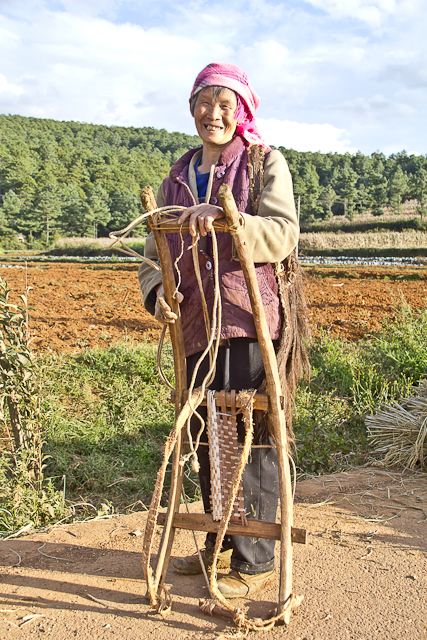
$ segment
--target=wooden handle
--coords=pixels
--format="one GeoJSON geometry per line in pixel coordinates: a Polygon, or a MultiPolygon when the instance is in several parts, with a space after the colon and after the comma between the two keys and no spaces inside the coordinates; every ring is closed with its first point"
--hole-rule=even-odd
{"type": "MultiPolygon", "coordinates": [[[[175,398],[175,411],[177,417],[182,409],[182,400],[183,392],[187,385],[186,373],[184,339],[182,329],[179,305],[173,295],[175,288],[174,269],[166,235],[160,233],[154,227],[152,231],[156,244],[161,267],[163,288],[166,301],[178,317],[177,321],[169,326],[170,335],[172,344],[174,361],[176,393],[175,398]]],[[[179,509],[183,476],[183,468],[179,463],[180,457],[184,450],[183,437],[180,433],[174,450],[171,477],[171,487],[169,495],[169,503],[162,537],[157,554],[157,561],[154,580],[156,590],[164,582],[174,537],[173,516],[179,509]]],[[[153,191],[151,187],[144,187],[140,195],[141,201],[146,211],[152,211],[158,208],[153,191]]]]}
{"type": "Polygon", "coordinates": [[[155,199],[153,190],[151,186],[143,187],[140,194],[140,198],[143,206],[146,212],[152,211],[157,209],[157,204],[155,199]]]}
{"type": "Polygon", "coordinates": [[[257,279],[255,267],[246,242],[244,228],[229,185],[223,184],[219,190],[219,197],[231,233],[245,279],[251,304],[257,336],[260,347],[264,365],[267,387],[270,403],[270,415],[274,428],[273,436],[275,441],[278,461],[281,517],[281,557],[278,613],[283,613],[283,621],[288,625],[290,616],[290,607],[285,607],[292,594],[292,551],[291,532],[293,513],[292,491],[288,453],[285,414],[280,402],[280,398],[282,394],[275,351],[272,342],[257,279]]]}

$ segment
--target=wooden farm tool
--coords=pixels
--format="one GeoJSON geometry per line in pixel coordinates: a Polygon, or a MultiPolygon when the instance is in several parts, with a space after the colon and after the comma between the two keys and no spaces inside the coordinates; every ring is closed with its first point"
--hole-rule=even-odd
{"type": "MultiPolygon", "coordinates": [[[[293,505],[284,404],[274,348],[270,337],[265,313],[260,294],[254,265],[248,251],[243,224],[230,189],[226,184],[219,190],[219,198],[225,214],[225,221],[216,221],[215,230],[228,231],[233,235],[234,244],[245,278],[264,365],[267,387],[267,395],[255,394],[254,406],[268,406],[273,427],[273,436],[278,458],[281,524],[248,520],[248,528],[238,523],[229,523],[226,533],[232,535],[244,535],[274,539],[280,538],[280,580],[278,606],[273,622],[289,624],[292,606],[296,606],[298,598],[292,596],[292,542],[306,543],[306,531],[292,528],[293,505]]],[[[209,514],[179,514],[179,507],[183,476],[183,468],[180,464],[180,458],[184,451],[185,445],[180,431],[174,442],[171,486],[167,514],[156,514],[150,521],[151,532],[155,523],[164,525],[163,533],[157,555],[153,587],[156,592],[162,590],[176,528],[204,531],[218,531],[218,525],[209,514]]],[[[188,223],[178,227],[172,222],[161,226],[155,217],[148,222],[156,242],[161,268],[165,299],[179,319],[169,326],[175,367],[176,387],[173,396],[177,418],[181,412],[186,400],[186,370],[184,345],[179,306],[174,297],[175,281],[172,261],[165,233],[188,230],[188,223]]],[[[146,211],[154,211],[157,207],[152,191],[150,187],[142,189],[141,200],[146,211]]],[[[217,606],[210,609],[230,617],[230,613],[217,606]]],[[[145,563],[149,563],[149,557],[143,554],[145,563]]],[[[257,625],[250,628],[261,628],[257,625]]]]}

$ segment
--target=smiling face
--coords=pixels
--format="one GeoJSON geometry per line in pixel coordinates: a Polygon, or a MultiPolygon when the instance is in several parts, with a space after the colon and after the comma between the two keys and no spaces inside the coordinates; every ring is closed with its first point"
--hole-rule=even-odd
{"type": "Polygon", "coordinates": [[[237,106],[237,101],[234,92],[225,88],[220,91],[217,96],[214,87],[206,87],[199,92],[195,98],[196,102],[194,106],[194,115],[197,132],[203,141],[204,145],[213,146],[223,146],[227,144],[232,140],[237,124],[234,116],[237,106]]]}

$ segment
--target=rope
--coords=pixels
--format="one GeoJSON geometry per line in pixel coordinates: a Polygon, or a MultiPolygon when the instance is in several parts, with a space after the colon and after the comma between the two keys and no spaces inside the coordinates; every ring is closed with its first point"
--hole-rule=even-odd
{"type": "Polygon", "coordinates": [[[232,513],[241,478],[250,453],[253,437],[253,422],[252,418],[253,408],[253,399],[256,389],[249,395],[249,391],[240,391],[239,398],[248,400],[241,410],[246,429],[245,440],[239,463],[233,475],[231,486],[231,490],[217,534],[210,579],[209,588],[210,593],[214,595],[214,600],[199,600],[199,606],[202,611],[212,614],[217,613],[230,617],[238,628],[253,631],[270,630],[278,620],[283,618],[284,611],[291,607],[295,597],[290,594],[283,612],[277,613],[264,620],[259,618],[250,619],[242,609],[233,607],[227,599],[219,591],[217,583],[217,564],[223,541],[232,513]],[[221,611],[217,606],[218,601],[226,611],[221,611]]]}
{"type": "MultiPolygon", "coordinates": [[[[126,244],[124,241],[128,236],[131,231],[142,223],[144,219],[156,213],[160,213],[164,216],[180,213],[185,210],[185,207],[177,206],[166,206],[147,212],[146,212],[137,218],[124,228],[117,231],[110,232],[109,237],[114,241],[106,248],[111,249],[114,247],[121,252],[132,257],[136,257],[147,263],[150,266],[157,271],[161,271],[160,266],[151,260],[141,255],[126,244]],[[119,243],[123,248],[115,246],[119,243]],[[118,234],[122,234],[120,238],[118,234]]],[[[176,216],[175,216],[168,219],[176,221],[176,216]]]]}
{"type": "Polygon", "coordinates": [[[175,390],[175,388],[172,384],[166,377],[163,371],[161,364],[161,357],[163,348],[164,340],[167,328],[167,325],[165,324],[162,329],[160,337],[158,346],[156,359],[157,369],[159,376],[162,382],[172,390],[175,390]]]}
{"type": "MultiPolygon", "coordinates": [[[[209,580],[203,559],[197,540],[194,529],[192,532],[193,538],[198,556],[199,560],[204,576],[211,598],[213,598],[213,595],[210,589],[209,580]]],[[[184,487],[182,487],[182,493],[184,500],[187,512],[190,513],[184,487]]]]}
{"type": "Polygon", "coordinates": [[[179,435],[192,411],[191,406],[191,401],[196,402],[200,402],[203,395],[199,389],[192,394],[193,397],[188,399],[179,415],[173,428],[165,443],[164,459],[157,475],[155,488],[153,494],[149,510],[145,532],[142,554],[142,564],[147,584],[147,594],[151,604],[155,609],[159,604],[159,597],[156,593],[156,590],[150,562],[157,519],[167,466],[177,441],[179,435]]]}
{"type": "MultiPolygon", "coordinates": [[[[200,439],[205,427],[205,422],[201,415],[197,412],[197,408],[201,402],[204,396],[206,388],[211,382],[215,374],[216,363],[220,342],[222,311],[219,282],[218,249],[215,231],[212,229],[212,239],[214,270],[214,299],[212,315],[212,325],[206,324],[208,343],[204,351],[195,366],[189,388],[189,392],[190,405],[192,409],[192,414],[198,418],[201,426],[197,434],[195,445],[193,441],[190,426],[191,414],[187,421],[187,435],[191,452],[181,457],[180,465],[182,465],[192,457],[193,459],[193,468],[197,473],[199,469],[199,464],[197,458],[197,450],[200,443],[200,439]],[[192,404],[191,396],[193,392],[198,371],[202,362],[209,353],[210,361],[209,370],[202,383],[200,388],[202,395],[197,407],[192,404]]],[[[199,288],[201,294],[202,304],[207,310],[207,304],[205,299],[198,260],[198,253],[193,248],[193,260],[195,264],[196,275],[199,288]]]]}

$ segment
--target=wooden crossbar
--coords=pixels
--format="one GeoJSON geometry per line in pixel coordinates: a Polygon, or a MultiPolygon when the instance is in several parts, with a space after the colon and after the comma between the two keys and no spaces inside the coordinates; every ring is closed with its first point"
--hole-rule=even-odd
{"type": "MultiPolygon", "coordinates": [[[[247,526],[242,526],[242,524],[237,522],[230,522],[225,535],[234,535],[275,540],[280,540],[281,530],[281,525],[276,523],[251,519],[247,519],[247,526]]],[[[210,532],[216,533],[219,528],[220,522],[213,521],[211,514],[202,514],[179,512],[175,512],[173,519],[173,527],[186,530],[210,532]]],[[[307,531],[303,529],[292,527],[291,532],[291,539],[293,543],[307,544],[307,531]]],[[[166,520],[166,513],[163,512],[158,514],[157,521],[158,525],[163,526],[166,520]]]]}
{"type": "MultiPolygon", "coordinates": [[[[174,233],[189,233],[189,221],[187,220],[181,224],[177,224],[176,220],[172,219],[163,220],[157,224],[148,218],[146,223],[149,230],[156,231],[161,234],[174,233]]],[[[227,232],[229,229],[227,222],[223,219],[214,220],[212,226],[216,232],[227,232]]]]}
{"type": "MultiPolygon", "coordinates": [[[[253,409],[258,410],[264,411],[268,411],[269,407],[269,398],[267,394],[255,394],[253,397],[253,409]]],[[[227,407],[231,407],[231,394],[226,392],[225,397],[225,404],[227,407]]],[[[176,399],[176,394],[174,389],[171,392],[170,400],[174,403],[176,399]]],[[[188,397],[188,391],[184,389],[183,394],[183,404],[187,401],[188,397]]],[[[236,407],[239,408],[242,406],[242,403],[236,395],[236,407]]],[[[220,392],[215,392],[215,400],[219,405],[220,392]]],[[[201,404],[201,406],[206,406],[206,392],[201,404]]],[[[283,395],[280,397],[282,406],[284,402],[283,395]]]]}

